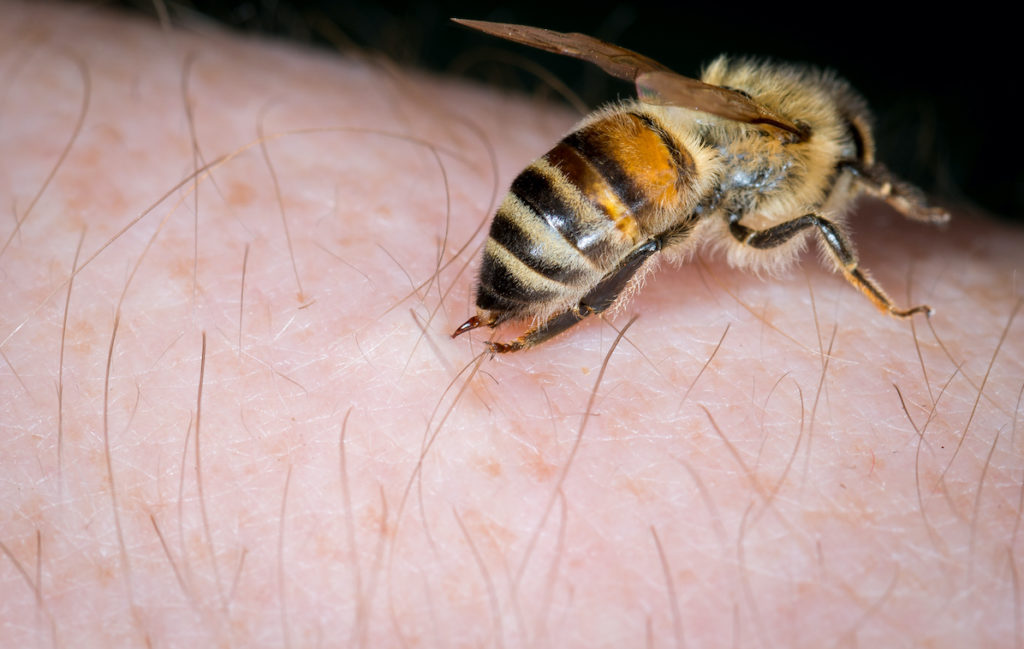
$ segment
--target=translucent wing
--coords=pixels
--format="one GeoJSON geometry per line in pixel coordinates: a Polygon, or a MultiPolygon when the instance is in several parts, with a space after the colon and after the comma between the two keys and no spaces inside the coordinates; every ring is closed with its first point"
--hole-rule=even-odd
{"type": "Polygon", "coordinates": [[[653,60],[629,50],[580,33],[564,33],[529,26],[452,18],[454,22],[501,38],[547,51],[580,59],[597,65],[610,75],[628,81],[635,81],[641,73],[656,71],[669,71],[669,69],[653,60]]]}
{"type": "Polygon", "coordinates": [[[733,90],[709,84],[668,71],[651,71],[642,73],[636,79],[637,95],[643,102],[651,104],[683,107],[742,122],[772,125],[802,139],[807,135],[800,127],[743,94],[733,90]]]}
{"type": "Polygon", "coordinates": [[[770,125],[803,139],[807,134],[795,124],[738,92],[677,74],[656,61],[632,51],[580,33],[564,33],[529,26],[462,19],[452,19],[457,23],[501,38],[547,51],[580,59],[597,65],[612,76],[635,83],[640,100],[650,104],[683,107],[746,123],[756,123],[770,125]]]}

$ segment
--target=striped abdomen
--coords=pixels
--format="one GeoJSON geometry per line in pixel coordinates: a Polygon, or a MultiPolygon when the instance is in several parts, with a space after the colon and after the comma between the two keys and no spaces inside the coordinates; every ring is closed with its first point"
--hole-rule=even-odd
{"type": "Polygon", "coordinates": [[[657,232],[659,217],[679,206],[694,171],[692,157],[648,116],[629,112],[607,114],[569,135],[517,177],[492,222],[485,248],[477,295],[477,307],[487,313],[483,319],[492,324],[545,311],[545,304],[557,309],[572,305],[636,247],[657,232]]]}

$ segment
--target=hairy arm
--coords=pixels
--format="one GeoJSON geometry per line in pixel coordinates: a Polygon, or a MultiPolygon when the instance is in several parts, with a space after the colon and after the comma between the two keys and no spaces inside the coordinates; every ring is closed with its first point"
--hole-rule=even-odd
{"type": "Polygon", "coordinates": [[[928,303],[938,311],[932,319],[891,320],[808,254],[799,268],[776,280],[738,273],[708,255],[653,275],[639,296],[614,318],[585,324],[531,352],[494,358],[482,354],[481,331],[452,341],[448,334],[472,312],[472,281],[483,228],[508,180],[571,125],[573,117],[557,109],[452,81],[399,71],[381,61],[344,59],[213,33],[169,31],[107,15],[10,4],[0,30],[0,202],[9,212],[0,226],[0,389],[5,405],[0,502],[0,625],[18,646],[128,646],[219,642],[243,646],[710,646],[1021,646],[1024,447],[1019,401],[1024,374],[1018,272],[1023,233],[962,213],[945,232],[905,222],[882,204],[866,201],[851,219],[863,263],[902,304],[928,303]]]}

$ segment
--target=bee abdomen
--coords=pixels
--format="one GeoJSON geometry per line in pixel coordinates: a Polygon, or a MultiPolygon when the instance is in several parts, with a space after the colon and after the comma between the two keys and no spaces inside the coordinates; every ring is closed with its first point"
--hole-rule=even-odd
{"type": "Polygon", "coordinates": [[[618,112],[575,131],[518,176],[494,218],[486,245],[477,296],[477,307],[502,314],[501,320],[534,310],[537,304],[562,302],[597,282],[633,249],[652,234],[648,214],[673,209],[693,172],[693,160],[648,116],[618,112]]]}
{"type": "Polygon", "coordinates": [[[538,221],[588,262],[602,268],[604,260],[616,252],[609,247],[615,243],[607,238],[611,226],[607,217],[599,213],[593,205],[589,205],[579,196],[574,196],[575,200],[568,200],[566,195],[578,192],[578,187],[557,177],[559,173],[541,161],[546,161],[547,156],[523,171],[513,182],[509,195],[520,203],[531,213],[528,221],[538,221]]]}
{"type": "Polygon", "coordinates": [[[608,115],[572,133],[548,153],[544,159],[562,173],[566,179],[605,219],[609,234],[630,238],[634,244],[653,233],[647,231],[645,220],[654,212],[673,209],[679,206],[696,173],[692,156],[652,117],[640,113],[621,112],[608,115]]]}
{"type": "Polygon", "coordinates": [[[517,260],[531,271],[553,282],[563,284],[577,284],[588,272],[580,260],[575,258],[573,249],[557,241],[551,232],[539,231],[529,223],[529,218],[521,216],[517,219],[510,215],[511,210],[499,210],[491,224],[490,239],[514,256],[517,260]]]}
{"type": "Polygon", "coordinates": [[[577,287],[600,277],[602,273],[586,260],[567,238],[551,226],[545,216],[551,214],[568,216],[550,201],[528,204],[519,199],[514,193],[509,193],[492,221],[488,240],[485,245],[477,296],[477,307],[502,312],[529,311],[531,306],[541,303],[561,301],[577,287]],[[554,212],[538,213],[546,207],[554,212]]]}

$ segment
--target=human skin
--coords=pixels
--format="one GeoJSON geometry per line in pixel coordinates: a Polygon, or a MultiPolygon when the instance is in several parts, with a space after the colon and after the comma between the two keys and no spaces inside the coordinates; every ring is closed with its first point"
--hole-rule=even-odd
{"type": "Polygon", "coordinates": [[[779,278],[757,278],[705,252],[678,268],[664,267],[612,318],[585,323],[531,351],[494,357],[484,353],[485,329],[451,340],[449,334],[472,313],[472,282],[485,227],[496,200],[515,174],[571,127],[574,116],[557,107],[353,56],[340,57],[203,29],[174,30],[78,7],[8,4],[0,28],[0,203],[9,213],[0,225],[0,389],[5,405],[0,464],[0,642],[2,646],[735,647],[1021,647],[1024,457],[1022,340],[1019,230],[960,209],[947,229],[908,223],[883,204],[864,200],[850,219],[863,263],[902,306],[927,302],[937,313],[907,321],[885,316],[810,253],[779,278]]]}

